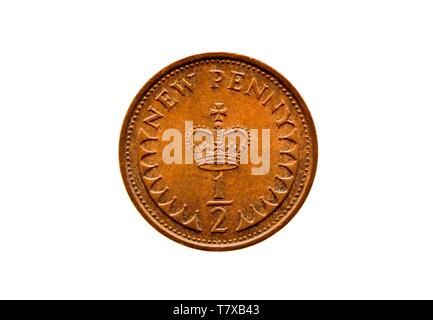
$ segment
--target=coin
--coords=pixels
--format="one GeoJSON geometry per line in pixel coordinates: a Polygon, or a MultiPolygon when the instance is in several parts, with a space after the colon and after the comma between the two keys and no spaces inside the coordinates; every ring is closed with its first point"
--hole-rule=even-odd
{"type": "Polygon", "coordinates": [[[174,63],[163,69],[147,82],[135,97],[125,117],[120,137],[119,152],[121,173],[130,198],[143,217],[161,233],[178,242],[197,249],[220,251],[243,248],[264,240],[286,225],[299,210],[308,194],[314,178],[317,162],[317,140],[313,121],[306,105],[296,89],[282,75],[265,64],[252,58],[232,53],[206,53],[188,57],[174,63]]]}

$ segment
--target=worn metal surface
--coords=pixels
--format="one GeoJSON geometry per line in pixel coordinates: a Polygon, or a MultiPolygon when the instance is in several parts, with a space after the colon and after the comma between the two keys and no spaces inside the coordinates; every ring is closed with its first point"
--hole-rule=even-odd
{"type": "Polygon", "coordinates": [[[317,162],[317,143],[314,125],[306,105],[294,87],[279,73],[257,60],[236,54],[222,53],[208,53],[189,57],[174,63],[162,70],[144,85],[133,101],[126,115],[121,133],[119,150],[121,171],[125,185],[131,199],[144,218],[161,233],[178,242],[194,248],[219,251],[242,248],[256,243],[267,238],[286,225],[299,209],[307,196],[314,178],[317,162]],[[264,131],[269,130],[269,169],[263,163],[240,163],[238,152],[232,161],[211,163],[195,157],[199,141],[191,141],[191,131],[195,134],[202,129],[215,135],[218,130],[247,132],[246,146],[251,153],[254,148],[254,131],[258,133],[257,155],[266,152],[264,131]],[[168,144],[180,141],[181,150],[167,152],[168,144]],[[176,163],[167,163],[166,156],[173,156],[179,156],[176,163]],[[181,135],[174,137],[169,134],[173,129],[181,135]]]}

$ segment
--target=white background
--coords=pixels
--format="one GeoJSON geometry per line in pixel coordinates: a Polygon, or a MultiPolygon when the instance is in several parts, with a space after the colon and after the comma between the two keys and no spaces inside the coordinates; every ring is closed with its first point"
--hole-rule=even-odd
{"type": "Polygon", "coordinates": [[[0,298],[202,298],[285,298],[433,298],[432,120],[433,111],[433,9],[429,1],[244,1],[156,1],[0,1],[0,298]],[[123,118],[131,100],[145,82],[164,66],[188,55],[212,51],[227,51],[252,56],[272,66],[286,76],[302,94],[314,118],[319,138],[319,164],[315,182],[306,203],[292,222],[268,240],[243,250],[222,253],[204,252],[179,245],[159,234],[138,213],[127,195],[120,175],[117,155],[118,139],[123,118]]]}

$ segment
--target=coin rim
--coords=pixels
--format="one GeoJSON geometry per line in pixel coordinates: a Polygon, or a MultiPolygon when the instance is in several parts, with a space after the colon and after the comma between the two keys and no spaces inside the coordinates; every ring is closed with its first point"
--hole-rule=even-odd
{"type": "Polygon", "coordinates": [[[124,118],[119,141],[119,161],[121,173],[124,185],[131,200],[141,215],[158,231],[170,239],[177,242],[192,248],[208,251],[228,251],[240,249],[248,247],[258,243],[270,237],[287,225],[299,211],[308,196],[314,181],[317,169],[318,157],[318,146],[315,126],[312,117],[308,108],[302,97],[293,85],[281,74],[266,64],[254,58],[234,53],[222,52],[208,52],[194,55],[175,61],[162,69],[146,82],[133,99],[124,118]],[[312,160],[310,163],[310,176],[297,200],[285,217],[280,222],[264,232],[245,240],[229,244],[223,244],[201,243],[190,241],[167,230],[154,221],[149,213],[136,198],[134,192],[130,186],[126,170],[126,160],[124,156],[128,126],[131,118],[138,104],[149,90],[163,77],[183,65],[206,59],[221,59],[221,58],[237,60],[251,65],[261,69],[271,75],[283,84],[293,95],[302,109],[310,132],[311,143],[313,154],[312,160]]]}

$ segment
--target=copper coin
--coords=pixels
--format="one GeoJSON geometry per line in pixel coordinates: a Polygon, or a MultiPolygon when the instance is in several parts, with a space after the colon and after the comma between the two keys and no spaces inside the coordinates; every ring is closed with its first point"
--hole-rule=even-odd
{"type": "Polygon", "coordinates": [[[119,153],[121,171],[126,188],[133,203],[144,218],[161,233],[178,242],[193,248],[216,251],[237,249],[252,245],[269,237],[288,223],[301,207],[311,188],[317,165],[317,142],[314,125],[307,106],[295,88],[279,73],[263,63],[252,58],[230,53],[205,53],[180,60],[163,69],[145,84],[136,96],[127,112],[121,132],[119,153]]]}

